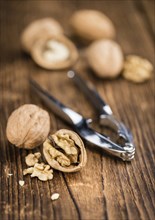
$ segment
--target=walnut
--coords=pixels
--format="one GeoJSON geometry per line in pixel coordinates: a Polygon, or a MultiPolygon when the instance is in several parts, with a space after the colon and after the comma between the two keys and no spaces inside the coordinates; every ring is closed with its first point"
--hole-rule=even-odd
{"type": "Polygon", "coordinates": [[[23,174],[24,175],[31,174],[31,177],[38,177],[39,180],[44,181],[50,180],[53,179],[53,171],[54,170],[50,169],[50,166],[43,163],[37,163],[33,166],[35,167],[30,167],[26,169],[24,169],[23,174]]]}
{"type": "Polygon", "coordinates": [[[128,80],[132,81],[136,83],[140,83],[145,81],[152,77],[153,65],[147,60],[138,56],[134,55],[128,55],[126,58],[124,65],[123,77],[127,79],[128,80]]]}
{"type": "Polygon", "coordinates": [[[111,40],[105,40],[101,39],[103,40],[99,40],[92,43],[87,50],[86,55],[89,66],[91,67],[96,75],[102,78],[114,78],[118,76],[120,74],[123,67],[123,66],[124,61],[123,54],[121,47],[115,42],[111,40]]]}
{"type": "Polygon", "coordinates": [[[41,153],[39,152],[33,154],[32,153],[28,154],[25,158],[25,161],[28,166],[33,166],[37,163],[38,163],[39,158],[41,157],[41,153]]]}
{"type": "Polygon", "coordinates": [[[34,44],[31,50],[31,55],[34,61],[40,66],[46,69],[56,70],[68,68],[72,66],[77,61],[78,57],[78,53],[77,49],[73,43],[66,37],[61,35],[55,36],[56,35],[47,34],[38,39],[34,44]]]}
{"type": "Polygon", "coordinates": [[[89,41],[92,41],[104,38],[109,39],[111,39],[115,37],[115,30],[114,26],[112,22],[106,15],[99,11],[93,10],[78,10],[80,11],[76,11],[72,16],[70,20],[70,23],[72,30],[73,33],[81,38],[81,39],[89,41]]]}
{"type": "Polygon", "coordinates": [[[69,130],[63,129],[61,129],[54,134],[49,136],[49,137],[43,144],[43,153],[46,160],[51,167],[57,170],[59,170],[65,172],[74,172],[78,171],[86,165],[87,157],[85,148],[83,143],[80,137],[74,132],[69,130]]]}
{"type": "Polygon", "coordinates": [[[13,111],[9,118],[7,123],[6,134],[9,141],[13,144],[20,148],[32,149],[42,144],[47,137],[49,133],[50,129],[50,120],[49,115],[46,111],[35,105],[31,104],[26,104],[13,111]]]}
{"type": "Polygon", "coordinates": [[[22,33],[21,38],[21,43],[23,48],[26,52],[30,52],[33,45],[36,40],[44,35],[48,33],[56,35],[63,34],[63,29],[59,23],[59,22],[52,18],[43,18],[34,21],[27,26],[22,33]]]}

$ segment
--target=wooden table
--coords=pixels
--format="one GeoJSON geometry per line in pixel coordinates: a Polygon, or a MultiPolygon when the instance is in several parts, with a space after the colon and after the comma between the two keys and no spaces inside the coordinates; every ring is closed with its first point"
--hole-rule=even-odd
{"type": "MultiPolygon", "coordinates": [[[[136,148],[136,152],[135,159],[131,162],[126,163],[119,160],[100,153],[87,144],[86,145],[88,160],[86,167],[80,172],[69,174],[54,171],[54,180],[47,182],[42,182],[35,178],[31,179],[30,176],[23,177],[22,170],[26,168],[25,157],[28,153],[28,151],[16,148],[7,142],[5,132],[7,119],[11,112],[20,105],[27,103],[33,103],[42,107],[48,110],[36,96],[31,93],[28,81],[30,75],[33,77],[59,99],[66,104],[86,117],[95,117],[95,113],[85,97],[66,77],[66,71],[58,72],[50,72],[36,66],[29,56],[22,53],[20,46],[20,33],[27,24],[33,20],[44,17],[50,16],[54,17],[61,22],[68,33],[68,19],[74,10],[85,8],[98,9],[102,11],[110,17],[114,23],[117,30],[117,40],[122,47],[125,54],[137,54],[145,57],[153,63],[154,61],[153,24],[154,15],[153,10],[154,5],[153,1],[115,1],[83,0],[85,1],[66,0],[62,1],[0,1],[1,19],[1,24],[0,39],[1,43],[0,108],[0,177],[1,184],[0,191],[0,220],[15,220],[19,219],[23,220],[70,219],[84,219],[93,220],[104,219],[117,220],[126,219],[135,220],[144,219],[142,220],[154,219],[155,214],[154,173],[154,140],[155,126],[154,114],[155,108],[153,96],[154,96],[154,84],[153,80],[139,85],[134,84],[121,78],[113,80],[102,80],[96,77],[87,67],[83,59],[78,63],[79,74],[84,78],[94,83],[100,94],[109,104],[117,117],[123,121],[133,132],[136,148]],[[50,198],[51,194],[57,192],[61,195],[57,201],[52,202],[50,198]],[[26,184],[22,188],[18,182],[24,178],[26,184]],[[8,177],[8,173],[14,174],[8,177]]],[[[58,129],[68,127],[50,112],[51,120],[51,131],[53,132],[58,129]]]]}

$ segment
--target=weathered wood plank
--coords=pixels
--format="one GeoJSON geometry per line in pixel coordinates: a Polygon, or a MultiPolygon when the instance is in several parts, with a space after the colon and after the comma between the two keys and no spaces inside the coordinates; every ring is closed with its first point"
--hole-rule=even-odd
{"type": "Polygon", "coordinates": [[[145,1],[147,0],[143,0],[141,1],[136,1],[134,2],[136,6],[137,10],[137,13],[139,10],[139,12],[144,19],[144,24],[145,24],[147,29],[150,33],[150,34],[152,37],[153,40],[155,33],[155,27],[154,23],[155,17],[154,18],[155,6],[155,2],[153,0],[145,1]],[[154,11],[153,13],[149,13],[152,11],[154,11]]]}

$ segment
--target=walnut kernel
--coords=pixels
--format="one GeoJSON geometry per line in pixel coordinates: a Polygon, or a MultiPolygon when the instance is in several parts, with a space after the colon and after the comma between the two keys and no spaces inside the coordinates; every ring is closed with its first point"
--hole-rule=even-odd
{"type": "Polygon", "coordinates": [[[53,179],[53,171],[54,170],[50,169],[50,166],[43,163],[37,163],[33,166],[35,167],[32,167],[28,168],[23,171],[23,175],[31,174],[31,177],[38,177],[39,180],[44,181],[50,180],[53,179]]]}
{"type": "Polygon", "coordinates": [[[33,166],[37,163],[38,163],[40,156],[41,158],[41,154],[42,153],[38,152],[33,154],[32,153],[28,154],[25,158],[25,161],[28,166],[33,166]]]}
{"type": "Polygon", "coordinates": [[[128,55],[126,58],[124,65],[123,77],[127,79],[128,80],[132,81],[136,83],[140,83],[145,81],[151,78],[153,69],[153,65],[147,60],[138,56],[134,55],[128,55]]]}

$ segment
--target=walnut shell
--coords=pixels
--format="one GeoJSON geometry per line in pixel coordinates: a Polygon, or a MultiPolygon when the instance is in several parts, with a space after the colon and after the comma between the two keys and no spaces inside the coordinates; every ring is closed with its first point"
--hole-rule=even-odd
{"type": "Polygon", "coordinates": [[[9,118],[7,123],[6,134],[9,141],[13,144],[20,148],[32,149],[42,144],[47,137],[49,133],[50,129],[50,120],[49,115],[46,111],[35,105],[31,104],[26,104],[13,111],[9,118]]]}
{"type": "Polygon", "coordinates": [[[62,27],[59,23],[59,22],[52,18],[41,18],[43,19],[36,20],[29,24],[25,29],[21,35],[21,43],[23,48],[26,52],[30,52],[34,42],[39,38],[44,35],[49,33],[52,34],[58,35],[63,33],[64,32],[62,27]]]}
{"type": "Polygon", "coordinates": [[[93,70],[96,74],[98,76],[102,78],[114,78],[118,76],[120,74],[123,67],[124,62],[123,53],[121,47],[115,42],[111,40],[106,40],[102,39],[104,40],[99,40],[92,43],[89,47],[86,53],[87,60],[89,65],[93,70]]]}
{"type": "Polygon", "coordinates": [[[106,38],[111,39],[115,37],[115,29],[113,24],[111,20],[105,15],[102,12],[94,10],[78,10],[80,11],[76,11],[72,16],[70,20],[70,23],[73,33],[78,36],[84,40],[91,41],[97,40],[102,38],[106,38]]]}
{"type": "Polygon", "coordinates": [[[46,160],[51,167],[57,170],[64,172],[76,172],[83,168],[86,164],[87,160],[87,156],[84,144],[80,137],[74,132],[66,129],[61,129],[54,134],[50,136],[49,137],[43,144],[43,153],[46,160]]]}
{"type": "Polygon", "coordinates": [[[40,66],[46,69],[54,70],[58,70],[68,68],[72,66],[77,61],[78,57],[78,52],[74,44],[66,37],[62,35],[57,36],[49,34],[42,37],[35,42],[31,51],[31,55],[34,61],[40,66]],[[49,50],[49,43],[52,43],[53,41],[55,45],[58,44],[58,46],[55,51],[55,48],[50,48],[49,50]],[[58,58],[56,59],[51,60],[46,56],[44,54],[49,52],[53,58],[58,58]],[[63,53],[63,57],[62,55],[63,53]]]}

